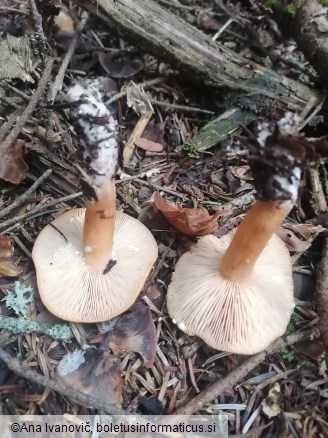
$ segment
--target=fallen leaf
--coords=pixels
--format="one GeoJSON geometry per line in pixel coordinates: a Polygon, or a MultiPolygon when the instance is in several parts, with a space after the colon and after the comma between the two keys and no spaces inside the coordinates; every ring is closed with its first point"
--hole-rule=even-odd
{"type": "Polygon", "coordinates": [[[326,230],[325,229],[325,228],[319,225],[307,224],[301,224],[297,223],[297,224],[286,223],[282,225],[285,228],[291,230],[296,233],[298,234],[306,240],[310,238],[313,233],[320,233],[326,230]]]}
{"type": "Polygon", "coordinates": [[[307,340],[298,342],[294,344],[294,347],[297,352],[315,360],[319,359],[322,356],[326,349],[324,344],[321,340],[313,339],[309,339],[307,340]]]}
{"type": "Polygon", "coordinates": [[[197,16],[197,25],[199,29],[210,30],[217,30],[223,25],[218,21],[206,11],[201,9],[197,16]]]}
{"type": "Polygon", "coordinates": [[[117,322],[112,330],[106,338],[106,343],[116,356],[125,352],[136,352],[140,354],[144,360],[145,367],[149,368],[153,366],[155,360],[157,340],[155,326],[152,317],[150,309],[141,303],[136,303],[130,310],[130,312],[120,316],[117,322]]]}
{"type": "Polygon", "coordinates": [[[12,241],[11,237],[7,236],[0,235],[0,259],[1,259],[9,260],[10,259],[12,255],[14,250],[12,245],[12,241]]]}
{"type": "Polygon", "coordinates": [[[54,23],[59,31],[64,32],[73,33],[74,31],[74,22],[72,18],[63,10],[61,10],[58,15],[54,17],[54,23]]]}
{"type": "Polygon", "coordinates": [[[117,359],[106,350],[90,347],[84,350],[77,350],[64,356],[59,363],[57,369],[57,380],[71,388],[91,395],[121,407],[122,399],[122,390],[123,386],[121,374],[117,359]]]}
{"type": "Polygon", "coordinates": [[[6,153],[2,157],[0,163],[0,178],[4,180],[13,184],[18,184],[25,179],[28,167],[24,160],[24,148],[25,142],[18,139],[6,153]]]}
{"type": "Polygon", "coordinates": [[[274,417],[280,414],[281,412],[280,404],[281,398],[280,384],[277,382],[270,388],[268,396],[263,400],[262,405],[263,405],[262,409],[265,414],[270,418],[274,417]]]}
{"type": "Polygon", "coordinates": [[[107,74],[114,78],[127,78],[131,77],[140,72],[143,67],[143,63],[139,60],[131,60],[131,59],[116,61],[118,60],[112,60],[110,56],[107,53],[101,52],[98,55],[99,62],[107,74]]]}
{"type": "Polygon", "coordinates": [[[7,260],[0,260],[0,277],[17,277],[22,274],[23,270],[24,269],[7,260]]]}
{"type": "Polygon", "coordinates": [[[23,272],[23,268],[20,267],[11,262],[10,259],[12,257],[14,249],[13,249],[11,237],[7,236],[0,235],[0,277],[17,277],[23,272]]]}
{"type": "Polygon", "coordinates": [[[213,233],[217,228],[217,219],[223,213],[219,210],[211,216],[206,209],[202,207],[198,208],[179,208],[172,206],[165,201],[157,191],[154,196],[154,201],[156,206],[162,213],[174,228],[185,234],[192,235],[203,235],[213,233]]]}
{"type": "Polygon", "coordinates": [[[302,240],[298,237],[296,235],[293,231],[287,229],[281,226],[276,232],[276,233],[283,241],[286,245],[289,251],[303,252],[308,249],[311,245],[311,244],[303,240],[302,240]]]}
{"type": "Polygon", "coordinates": [[[162,144],[155,142],[152,141],[142,137],[135,140],[134,143],[136,146],[144,150],[151,152],[162,152],[164,148],[162,144]]]}

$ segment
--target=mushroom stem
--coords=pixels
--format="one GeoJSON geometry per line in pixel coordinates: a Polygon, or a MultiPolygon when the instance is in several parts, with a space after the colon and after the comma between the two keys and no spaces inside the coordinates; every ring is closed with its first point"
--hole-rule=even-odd
{"type": "Polygon", "coordinates": [[[115,224],[116,199],[115,182],[113,178],[103,184],[98,193],[98,200],[88,201],[86,205],[86,209],[83,233],[83,250],[86,264],[104,270],[112,257],[113,238],[114,234],[115,224]]]}
{"type": "Polygon", "coordinates": [[[227,250],[224,255],[220,265],[220,271],[223,277],[231,281],[239,282],[248,278],[252,272],[257,259],[274,233],[286,217],[293,206],[293,201],[259,201],[252,206],[239,226],[227,250]]]}

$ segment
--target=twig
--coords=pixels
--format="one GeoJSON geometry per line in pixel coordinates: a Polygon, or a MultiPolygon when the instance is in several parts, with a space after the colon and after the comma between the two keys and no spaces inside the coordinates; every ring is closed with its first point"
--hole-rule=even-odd
{"type": "Polygon", "coordinates": [[[322,340],[328,349],[328,237],[325,237],[320,264],[319,265],[317,273],[316,285],[317,301],[317,306],[319,317],[319,324],[318,324],[321,335],[322,340]]]}
{"type": "MultiPolygon", "coordinates": [[[[161,77],[159,78],[158,78],[143,82],[139,84],[136,84],[138,88],[147,88],[158,84],[163,82],[169,78],[167,77],[161,77]]],[[[125,89],[120,92],[116,94],[107,101],[106,100],[106,105],[108,105],[120,99],[121,98],[126,96],[128,87],[125,88],[125,89]]]]}
{"type": "Polygon", "coordinates": [[[124,167],[128,167],[132,156],[135,149],[135,144],[134,144],[137,139],[140,138],[150,119],[153,113],[152,109],[148,110],[142,115],[137,123],[134,128],[125,146],[123,153],[123,165],[124,167]]]}
{"type": "Polygon", "coordinates": [[[167,102],[163,102],[156,99],[150,98],[149,99],[149,100],[152,104],[173,110],[178,110],[190,112],[195,112],[213,115],[215,113],[212,111],[194,107],[184,106],[186,105],[172,104],[167,102]]]}
{"type": "Polygon", "coordinates": [[[36,332],[51,336],[53,338],[64,342],[68,342],[72,339],[73,335],[70,328],[69,324],[52,324],[40,322],[35,321],[23,318],[18,318],[0,315],[0,328],[7,330],[15,334],[22,333],[29,333],[36,332]]]}
{"type": "Polygon", "coordinates": [[[52,172],[52,170],[48,169],[41,177],[34,182],[34,184],[13,202],[7,207],[1,210],[0,213],[0,218],[3,218],[16,208],[23,204],[31,195],[35,190],[38,187],[45,181],[52,172]]]}
{"type": "MultiPolygon", "coordinates": [[[[297,342],[318,337],[318,330],[314,329],[306,332],[298,332],[285,337],[279,338],[275,341],[264,351],[253,356],[246,360],[234,369],[225,377],[213,383],[185,405],[177,409],[173,414],[176,415],[190,415],[201,409],[204,405],[212,401],[225,391],[231,388],[248,374],[263,361],[264,361],[267,355],[276,352],[282,347],[289,345],[292,345],[297,342]]],[[[328,255],[328,244],[327,246],[327,257],[328,255]]],[[[326,333],[328,334],[327,327],[326,325],[326,333]]],[[[328,306],[328,298],[326,303],[328,306]]]]}
{"type": "Polygon", "coordinates": [[[82,195],[83,194],[82,192],[78,192],[67,196],[49,201],[48,203],[38,206],[34,209],[17,217],[12,218],[7,220],[0,223],[0,229],[4,228],[15,223],[34,215],[36,213],[43,210],[60,203],[68,201],[76,198],[82,195]]]}
{"type": "Polygon", "coordinates": [[[49,58],[45,66],[42,76],[39,81],[37,88],[32,96],[30,101],[19,119],[16,124],[5,139],[0,146],[0,155],[5,153],[9,149],[20,133],[25,124],[31,116],[48,83],[51,73],[54,60],[51,58],[49,58]]]}
{"type": "Polygon", "coordinates": [[[108,414],[117,415],[126,415],[126,411],[107,401],[79,391],[69,388],[62,384],[44,376],[36,372],[20,362],[18,359],[12,356],[0,347],[0,359],[5,362],[9,369],[16,374],[24,378],[32,381],[59,393],[69,398],[86,407],[91,408],[98,409],[108,414]]]}

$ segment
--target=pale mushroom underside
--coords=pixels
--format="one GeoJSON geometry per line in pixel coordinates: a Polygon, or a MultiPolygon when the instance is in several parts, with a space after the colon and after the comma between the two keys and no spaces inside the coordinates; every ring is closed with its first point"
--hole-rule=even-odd
{"type": "Polygon", "coordinates": [[[99,270],[86,265],[83,255],[82,238],[85,209],[76,209],[65,213],[57,218],[42,231],[36,240],[33,250],[33,259],[36,270],[39,293],[44,304],[50,312],[62,319],[77,322],[96,322],[108,320],[124,312],[134,303],[157,257],[157,244],[149,230],[139,221],[121,212],[116,212],[114,240],[112,258],[116,263],[105,275],[99,270]]]}
{"type": "Polygon", "coordinates": [[[289,253],[284,244],[278,236],[273,235],[268,244],[259,257],[250,278],[242,283],[232,282],[223,278],[219,271],[220,263],[235,231],[233,231],[219,239],[212,235],[202,237],[189,253],[183,255],[178,262],[170,285],[168,289],[168,310],[171,317],[181,329],[191,336],[195,335],[201,338],[210,346],[216,349],[241,354],[253,354],[266,348],[273,340],[284,334],[294,307],[292,269],[289,253]]]}

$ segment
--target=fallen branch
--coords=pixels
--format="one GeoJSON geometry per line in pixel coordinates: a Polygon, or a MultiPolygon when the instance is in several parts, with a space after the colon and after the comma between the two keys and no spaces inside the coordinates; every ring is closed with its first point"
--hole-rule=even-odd
{"type": "Polygon", "coordinates": [[[161,58],[165,57],[169,62],[173,62],[182,69],[192,72],[192,78],[196,77],[213,86],[241,90],[247,93],[255,93],[268,96],[284,103],[290,108],[298,109],[311,99],[320,100],[320,93],[302,84],[243,58],[223,45],[213,41],[197,29],[150,0],[98,0],[92,3],[84,0],[79,0],[81,4],[93,14],[100,18],[110,25],[114,25],[119,28],[127,39],[132,39],[134,43],[139,42],[144,45],[156,55],[161,58]]]}
{"type": "Polygon", "coordinates": [[[292,334],[286,337],[279,338],[270,345],[267,350],[250,357],[234,369],[225,377],[215,382],[200,393],[185,405],[177,409],[172,415],[189,415],[194,413],[201,409],[206,404],[211,402],[221,394],[232,387],[239,382],[256,367],[260,365],[262,361],[264,361],[267,355],[277,352],[282,347],[292,345],[297,342],[318,337],[318,330],[314,329],[306,332],[300,332],[292,334]]]}

